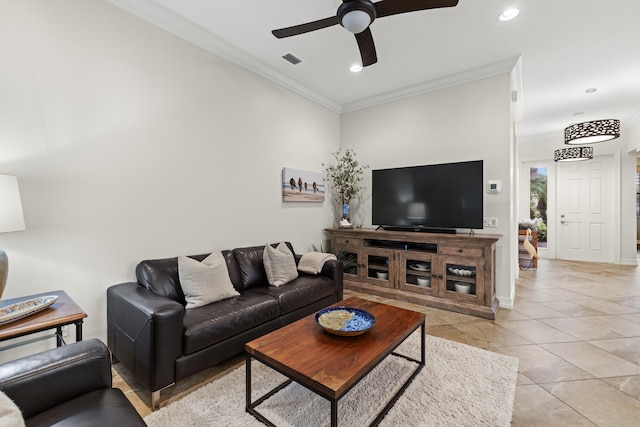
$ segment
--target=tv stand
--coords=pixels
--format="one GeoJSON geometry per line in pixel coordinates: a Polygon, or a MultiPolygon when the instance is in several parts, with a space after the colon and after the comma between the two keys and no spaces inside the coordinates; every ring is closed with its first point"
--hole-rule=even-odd
{"type": "Polygon", "coordinates": [[[498,309],[498,303],[495,293],[495,276],[496,242],[503,236],[494,234],[464,234],[432,233],[366,228],[349,230],[332,228],[325,230],[330,237],[335,251],[351,255],[356,261],[354,266],[346,266],[344,273],[344,284],[347,289],[494,320],[498,309]]]}

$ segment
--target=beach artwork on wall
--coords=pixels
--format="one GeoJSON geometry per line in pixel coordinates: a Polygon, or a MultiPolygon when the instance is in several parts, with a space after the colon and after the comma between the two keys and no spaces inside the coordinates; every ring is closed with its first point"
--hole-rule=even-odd
{"type": "Polygon", "coordinates": [[[320,172],[308,171],[284,167],[282,171],[282,187],[283,201],[288,202],[323,202],[325,198],[325,183],[324,174],[320,172]]]}

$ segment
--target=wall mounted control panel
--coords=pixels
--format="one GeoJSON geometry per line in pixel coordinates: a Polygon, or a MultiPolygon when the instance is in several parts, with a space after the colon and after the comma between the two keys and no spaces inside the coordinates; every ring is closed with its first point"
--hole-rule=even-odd
{"type": "Polygon", "coordinates": [[[502,190],[502,184],[500,180],[490,180],[488,181],[487,182],[487,193],[492,194],[496,194],[501,192],[502,190]]]}

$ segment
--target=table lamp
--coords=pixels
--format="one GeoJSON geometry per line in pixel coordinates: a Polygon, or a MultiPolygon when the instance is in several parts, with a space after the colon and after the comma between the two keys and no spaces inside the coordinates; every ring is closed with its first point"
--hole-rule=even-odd
{"type": "MultiPolygon", "coordinates": [[[[25,226],[17,178],[15,176],[0,174],[0,233],[25,230],[25,226]]],[[[0,248],[0,298],[1,298],[5,288],[8,272],[8,259],[5,251],[0,248]]]]}

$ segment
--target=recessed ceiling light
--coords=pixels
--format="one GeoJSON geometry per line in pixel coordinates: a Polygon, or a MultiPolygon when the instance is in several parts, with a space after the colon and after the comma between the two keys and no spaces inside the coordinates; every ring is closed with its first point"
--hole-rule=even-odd
{"type": "Polygon", "coordinates": [[[362,71],[363,67],[362,66],[358,64],[355,64],[350,67],[350,71],[354,73],[358,73],[358,72],[362,71]]]}
{"type": "Polygon", "coordinates": [[[499,16],[499,20],[502,21],[508,21],[513,19],[518,16],[520,12],[518,9],[513,8],[505,11],[501,14],[499,16]]]}

